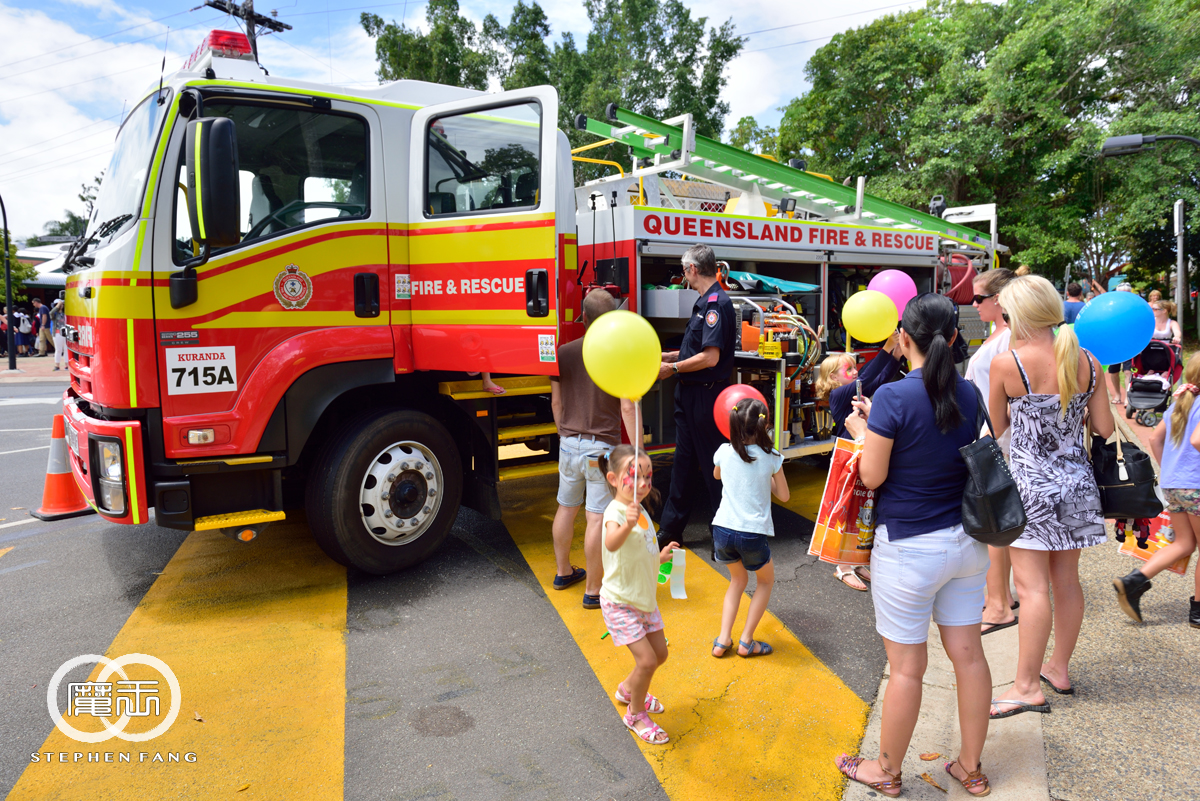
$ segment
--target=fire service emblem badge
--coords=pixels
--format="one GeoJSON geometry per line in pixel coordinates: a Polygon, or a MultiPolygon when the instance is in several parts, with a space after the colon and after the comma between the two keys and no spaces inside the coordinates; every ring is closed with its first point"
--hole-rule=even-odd
{"type": "Polygon", "coordinates": [[[286,310],[292,310],[303,309],[311,299],[313,292],[313,287],[311,278],[294,264],[290,264],[276,276],[274,283],[274,294],[281,306],[286,310]]]}

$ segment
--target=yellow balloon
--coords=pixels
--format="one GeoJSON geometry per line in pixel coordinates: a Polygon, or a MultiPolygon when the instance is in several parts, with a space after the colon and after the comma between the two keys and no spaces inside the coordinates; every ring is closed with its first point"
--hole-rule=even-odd
{"type": "Polygon", "coordinates": [[[608,394],[621,398],[638,399],[646,393],[657,379],[661,361],[661,345],[656,332],[642,316],[626,310],[616,310],[602,315],[591,324],[585,334],[582,353],[585,366],[593,381],[608,394]]]}
{"type": "Polygon", "coordinates": [[[881,292],[873,290],[863,290],[851,296],[843,306],[842,319],[846,329],[853,337],[865,343],[872,343],[884,341],[897,329],[898,316],[895,304],[888,296],[881,292]]]}

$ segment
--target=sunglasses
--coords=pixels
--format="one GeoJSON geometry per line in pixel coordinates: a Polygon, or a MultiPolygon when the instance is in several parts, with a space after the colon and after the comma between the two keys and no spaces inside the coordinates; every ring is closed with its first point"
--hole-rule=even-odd
{"type": "Polygon", "coordinates": [[[973,296],[973,304],[980,304],[986,300],[995,297],[999,293],[991,293],[993,294],[981,295],[977,294],[973,296]]]}

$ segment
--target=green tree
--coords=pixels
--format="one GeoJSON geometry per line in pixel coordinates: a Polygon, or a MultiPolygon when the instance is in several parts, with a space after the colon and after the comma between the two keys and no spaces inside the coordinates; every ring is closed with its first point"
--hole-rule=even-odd
{"type": "Polygon", "coordinates": [[[508,90],[551,83],[552,52],[546,43],[550,36],[550,27],[543,9],[535,2],[527,6],[523,0],[518,0],[507,26],[502,26],[497,18],[489,13],[483,23],[483,37],[493,50],[493,71],[503,89],[508,90]]]}
{"type": "Polygon", "coordinates": [[[379,15],[364,13],[359,18],[366,32],[376,39],[377,75],[381,81],[412,79],[482,90],[487,88],[489,74],[494,68],[495,55],[486,46],[480,33],[472,23],[460,14],[458,0],[429,0],[426,9],[428,34],[395,22],[385,23],[379,15]]]}
{"type": "Polygon", "coordinates": [[[776,129],[769,126],[761,127],[753,116],[748,116],[740,118],[730,134],[730,144],[736,147],[765,155],[776,157],[778,148],[778,135],[776,129]]]}
{"type": "Polygon", "coordinates": [[[81,185],[81,192],[78,196],[79,200],[84,203],[85,209],[85,219],[91,219],[95,201],[99,193],[100,187],[103,181],[105,170],[103,170],[94,178],[92,183],[81,185]]]}
{"type": "MultiPolygon", "coordinates": [[[[9,244],[9,262],[11,273],[14,298],[19,302],[27,300],[27,296],[22,293],[25,283],[37,276],[37,271],[34,265],[16,260],[17,247],[15,238],[11,232],[7,232],[9,244]]],[[[3,254],[0,250],[0,305],[7,305],[2,259],[3,254]]],[[[0,229],[0,249],[3,248],[5,230],[0,229]]]]}
{"type": "Polygon", "coordinates": [[[27,247],[35,247],[54,243],[42,237],[69,237],[76,238],[85,235],[89,218],[77,214],[66,208],[63,220],[54,220],[46,222],[43,227],[43,236],[33,236],[28,238],[26,242],[27,247]]]}
{"type": "Polygon", "coordinates": [[[780,156],[804,152],[812,169],[838,176],[869,175],[871,192],[920,208],[935,194],[944,194],[953,205],[996,202],[1000,208],[1000,240],[1014,249],[1014,259],[1056,278],[1071,270],[1089,273],[1122,261],[1136,232],[1159,225],[1169,214],[1174,196],[1196,199],[1195,172],[1180,168],[1187,157],[1177,152],[1116,162],[1097,159],[1097,147],[1106,134],[1136,131],[1186,133],[1200,129],[1200,74],[1193,44],[1200,35],[1200,6],[1190,0],[1147,0],[1133,5],[1113,0],[1013,0],[999,5],[938,0],[923,9],[885,17],[836,37],[810,60],[805,70],[813,89],[787,106],[780,127],[780,156]]]}

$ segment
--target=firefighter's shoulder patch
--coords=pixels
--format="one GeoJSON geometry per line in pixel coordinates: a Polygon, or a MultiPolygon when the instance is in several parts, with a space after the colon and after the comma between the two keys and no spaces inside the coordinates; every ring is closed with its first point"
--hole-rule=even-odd
{"type": "Polygon", "coordinates": [[[714,293],[707,297],[707,302],[715,302],[717,301],[719,297],[717,293],[714,293]]]}
{"type": "Polygon", "coordinates": [[[717,323],[719,319],[718,311],[714,310],[710,310],[706,316],[706,324],[710,327],[714,327],[717,323]]]}

